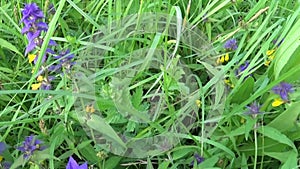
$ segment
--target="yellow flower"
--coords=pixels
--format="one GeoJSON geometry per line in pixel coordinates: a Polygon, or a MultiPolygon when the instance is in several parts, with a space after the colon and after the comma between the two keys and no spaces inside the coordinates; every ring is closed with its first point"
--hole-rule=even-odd
{"type": "Polygon", "coordinates": [[[265,66],[269,66],[271,61],[270,60],[266,60],[264,64],[265,66]]]}
{"type": "Polygon", "coordinates": [[[42,82],[44,78],[43,79],[43,75],[42,77],[41,75],[37,77],[37,81],[39,82],[42,82]]]}
{"type": "Polygon", "coordinates": [[[0,155],[0,163],[3,159],[3,156],[0,155]]]}
{"type": "Polygon", "coordinates": [[[266,54],[268,57],[264,64],[265,66],[269,66],[271,61],[274,59],[275,55],[274,52],[275,54],[275,49],[271,49],[273,50],[268,50],[266,53],[266,54]]]}
{"type": "Polygon", "coordinates": [[[243,118],[241,118],[240,121],[243,125],[245,123],[245,119],[243,118]]]}
{"type": "Polygon", "coordinates": [[[227,54],[220,56],[217,60],[217,64],[219,64],[217,65],[222,64],[229,61],[229,53],[225,53],[227,54]]]}
{"type": "Polygon", "coordinates": [[[198,99],[195,101],[197,106],[200,107],[201,107],[201,101],[198,99]]]}
{"type": "Polygon", "coordinates": [[[272,102],[272,106],[275,107],[277,107],[286,102],[280,98],[277,98],[273,100],[275,101],[272,102]]]}
{"type": "Polygon", "coordinates": [[[234,84],[231,83],[230,79],[226,78],[225,80],[224,78],[224,83],[231,87],[232,88],[234,88],[234,84]]]}
{"type": "Polygon", "coordinates": [[[95,111],[95,109],[93,105],[91,104],[90,104],[86,106],[85,111],[88,113],[94,113],[95,111]]]}
{"type": "Polygon", "coordinates": [[[29,62],[29,63],[33,62],[36,57],[36,55],[34,54],[28,54],[29,62]]]}
{"type": "Polygon", "coordinates": [[[267,50],[266,55],[269,56],[273,54],[274,54],[275,50],[276,49],[270,49],[272,50],[267,50]]]}
{"type": "Polygon", "coordinates": [[[41,84],[42,83],[36,83],[38,84],[32,84],[31,86],[33,91],[34,90],[38,90],[40,88],[41,84]]]}

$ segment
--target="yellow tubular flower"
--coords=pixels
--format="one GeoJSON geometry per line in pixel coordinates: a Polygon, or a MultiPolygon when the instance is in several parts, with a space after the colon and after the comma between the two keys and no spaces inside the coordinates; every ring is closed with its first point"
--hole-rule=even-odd
{"type": "Polygon", "coordinates": [[[198,99],[195,101],[197,106],[200,107],[201,107],[201,101],[198,99]]]}
{"type": "Polygon", "coordinates": [[[226,53],[225,56],[225,58],[224,58],[227,63],[229,60],[229,53],[226,53]]]}
{"type": "Polygon", "coordinates": [[[277,107],[286,102],[282,100],[283,99],[277,98],[273,100],[275,101],[272,102],[272,106],[275,107],[277,107]]]}
{"type": "Polygon", "coordinates": [[[94,113],[95,111],[95,109],[93,105],[91,104],[89,105],[87,105],[85,109],[86,112],[89,113],[94,113]]]}
{"type": "Polygon", "coordinates": [[[37,77],[37,81],[39,82],[42,82],[44,78],[43,79],[43,75],[42,77],[41,75],[37,77]]]}
{"type": "Polygon", "coordinates": [[[271,49],[273,50],[267,50],[266,55],[267,53],[267,57],[268,56],[272,55],[275,51],[275,49],[271,49]]]}
{"type": "Polygon", "coordinates": [[[271,61],[270,60],[266,60],[264,64],[265,66],[269,66],[271,61]]]}
{"type": "Polygon", "coordinates": [[[41,84],[42,83],[36,83],[38,84],[32,84],[31,86],[33,91],[34,90],[38,90],[40,88],[41,84]]]}
{"type": "Polygon", "coordinates": [[[221,64],[222,64],[229,61],[229,53],[226,53],[226,54],[219,57],[218,58],[216,62],[218,65],[221,64]]]}
{"type": "Polygon", "coordinates": [[[29,62],[29,63],[33,62],[36,57],[36,55],[34,54],[28,54],[29,62]]]}

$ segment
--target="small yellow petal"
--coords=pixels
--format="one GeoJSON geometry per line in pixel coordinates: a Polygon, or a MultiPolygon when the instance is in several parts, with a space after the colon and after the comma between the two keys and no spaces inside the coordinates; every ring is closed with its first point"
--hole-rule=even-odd
{"type": "Polygon", "coordinates": [[[219,66],[220,63],[220,58],[218,58],[216,62],[219,66]]]}
{"type": "Polygon", "coordinates": [[[29,63],[33,62],[36,57],[36,55],[34,54],[28,54],[29,62],[29,63]]]}
{"type": "Polygon", "coordinates": [[[37,77],[37,81],[39,82],[42,82],[44,78],[43,79],[43,75],[42,77],[41,75],[37,77]]]}
{"type": "Polygon", "coordinates": [[[243,118],[242,117],[240,121],[243,125],[245,123],[245,119],[243,118]]]}
{"type": "Polygon", "coordinates": [[[229,53],[226,53],[225,58],[226,63],[228,60],[229,62],[229,53]]]}
{"type": "Polygon", "coordinates": [[[87,113],[94,113],[95,111],[94,107],[92,106],[94,105],[87,105],[85,109],[87,113]]]}
{"type": "Polygon", "coordinates": [[[222,63],[226,62],[225,61],[225,56],[221,56],[220,61],[222,63]]]}
{"type": "Polygon", "coordinates": [[[282,99],[278,98],[274,99],[274,101],[272,102],[272,106],[275,107],[277,107],[284,103],[285,103],[282,99]]]}
{"type": "Polygon", "coordinates": [[[271,49],[273,50],[269,50],[265,53],[269,56],[272,55],[275,51],[275,49],[271,49]]]}
{"type": "Polygon", "coordinates": [[[268,61],[265,61],[264,65],[267,66],[269,66],[271,61],[270,60],[266,60],[268,61]]]}
{"type": "Polygon", "coordinates": [[[34,90],[38,90],[40,88],[41,84],[42,83],[36,83],[38,84],[32,84],[31,86],[33,91],[34,90]]]}
{"type": "Polygon", "coordinates": [[[275,56],[274,54],[269,56],[268,57],[269,60],[273,60],[275,56]]]}
{"type": "Polygon", "coordinates": [[[201,101],[199,99],[195,101],[197,106],[200,107],[201,107],[201,101]]]}

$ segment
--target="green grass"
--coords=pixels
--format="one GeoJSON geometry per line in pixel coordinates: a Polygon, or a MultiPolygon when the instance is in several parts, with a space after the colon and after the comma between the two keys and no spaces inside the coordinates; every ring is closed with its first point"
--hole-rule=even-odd
{"type": "Polygon", "coordinates": [[[28,1],[13,0],[0,2],[0,140],[7,145],[6,151],[0,153],[0,169],[6,161],[12,162],[12,168],[66,168],[70,155],[81,164],[87,161],[89,168],[112,169],[156,168],[161,169],[193,168],[189,165],[194,164],[194,168],[240,168],[244,169],[251,168],[259,169],[278,168],[286,169],[299,168],[299,101],[300,95],[298,90],[300,70],[299,39],[299,19],[300,5],[298,1],[263,0],[259,1],[249,0],[224,1],[212,0],[191,1],[185,0],[160,0],[156,1],[136,0],[115,1],[111,0],[63,1],[49,0],[36,2],[46,16],[44,20],[48,25],[48,31],[42,33],[43,42],[37,50],[39,58],[36,64],[30,63],[24,53],[28,44],[27,37],[20,32],[25,25],[20,21],[23,16],[21,12],[28,1]],[[66,66],[60,74],[48,71],[49,66],[62,62],[51,55],[44,64],[41,59],[49,46],[50,39],[57,41],[57,46],[51,48],[58,53],[69,48],[76,63],[69,73],[66,66]],[[36,150],[27,161],[17,147],[21,146],[26,137],[32,135],[43,141],[44,151],[36,150]],[[276,107],[272,106],[273,100],[280,97],[271,90],[281,82],[286,82],[292,84],[294,92],[288,94],[288,100],[276,107]],[[38,83],[37,78],[41,69],[46,69],[45,73],[57,77],[51,82],[52,90],[32,90],[31,85],[38,83]],[[253,102],[260,103],[262,114],[254,115],[245,114],[253,102]],[[237,39],[237,50],[225,50],[224,45],[228,39],[237,39]],[[264,65],[269,58],[266,51],[275,49],[274,58],[268,67],[264,65]],[[229,52],[229,61],[222,64],[216,64],[217,59],[229,52]],[[248,61],[249,65],[239,77],[235,72],[248,61]],[[194,154],[204,157],[204,161],[197,165],[194,154]],[[47,8],[50,4],[54,4],[56,14],[51,14],[47,8]],[[228,78],[233,87],[223,82],[228,78]]]}

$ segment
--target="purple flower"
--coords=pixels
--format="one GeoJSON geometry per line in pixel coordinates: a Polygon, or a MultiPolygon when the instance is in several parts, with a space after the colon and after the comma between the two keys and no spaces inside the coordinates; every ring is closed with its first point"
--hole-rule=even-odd
{"type": "MultiPolygon", "coordinates": [[[[25,55],[26,55],[37,47],[41,47],[43,42],[43,40],[40,36],[42,31],[46,32],[48,30],[48,26],[47,23],[43,22],[42,20],[44,17],[44,15],[40,8],[38,7],[36,3],[32,3],[30,4],[26,4],[22,12],[23,18],[22,16],[21,22],[23,22],[24,26],[21,32],[22,34],[26,34],[28,40],[28,44],[25,50],[25,55]]],[[[57,44],[52,40],[50,40],[49,45],[50,46],[54,46],[57,44]]],[[[42,64],[46,59],[46,54],[45,53],[42,60],[42,64]]],[[[47,49],[47,53],[53,54],[52,52],[48,52],[52,49],[47,49]]],[[[37,59],[37,56],[34,63],[36,63],[37,59]]]]}
{"type": "Polygon", "coordinates": [[[236,39],[230,39],[226,41],[224,45],[224,48],[227,50],[231,50],[229,51],[236,50],[238,46],[237,47],[237,43],[236,39]]]}
{"type": "MultiPolygon", "coordinates": [[[[238,77],[240,77],[244,71],[248,68],[249,65],[249,61],[246,61],[244,64],[240,65],[240,67],[236,70],[235,75],[238,77]]],[[[245,78],[249,77],[250,76],[246,76],[245,78]]]]}
{"type": "Polygon", "coordinates": [[[4,152],[6,148],[6,144],[4,142],[0,142],[0,155],[4,152]]]}
{"type": "MultiPolygon", "coordinates": [[[[194,157],[197,163],[197,165],[203,162],[204,160],[205,159],[198,154],[196,153],[195,152],[194,157]]],[[[190,163],[190,167],[193,167],[194,165],[194,160],[190,163]]]]}
{"type": "Polygon", "coordinates": [[[23,145],[17,148],[19,150],[24,153],[23,157],[25,158],[23,159],[29,159],[33,153],[34,151],[39,150],[44,150],[45,148],[46,147],[41,147],[42,141],[39,140],[34,138],[36,136],[32,135],[31,136],[27,136],[24,142],[23,141],[23,145]]]}
{"type": "Polygon", "coordinates": [[[53,15],[54,15],[56,11],[53,4],[51,3],[48,8],[48,12],[53,15]]]}
{"type": "Polygon", "coordinates": [[[48,76],[48,78],[46,78],[42,81],[41,85],[41,89],[44,90],[48,90],[52,89],[52,87],[51,82],[56,78],[53,76],[48,76]]]}
{"type": "Polygon", "coordinates": [[[78,164],[72,157],[71,155],[68,162],[68,163],[66,167],[66,169],[88,169],[88,167],[87,162],[86,162],[81,165],[78,164]]]}
{"type": "Polygon", "coordinates": [[[8,161],[4,161],[2,164],[3,169],[10,169],[10,168],[12,164],[12,163],[8,161]]]}
{"type": "Polygon", "coordinates": [[[44,15],[40,8],[38,7],[36,3],[32,3],[30,4],[26,4],[22,12],[23,18],[22,16],[21,22],[23,22],[25,26],[23,28],[21,32],[22,34],[26,34],[29,43],[27,47],[26,46],[25,55],[26,55],[36,47],[40,40],[39,37],[41,35],[41,31],[47,31],[48,29],[48,25],[40,20],[44,18],[44,15]]]}
{"type": "Polygon", "coordinates": [[[261,114],[263,113],[259,111],[261,110],[259,110],[261,106],[256,102],[254,102],[249,106],[247,106],[248,112],[247,112],[244,114],[253,115],[261,114]]]}
{"type": "Polygon", "coordinates": [[[278,43],[278,39],[276,39],[271,42],[275,45],[277,44],[277,47],[279,47],[281,45],[284,40],[284,38],[283,39],[279,41],[279,43],[278,43]],[[278,44],[277,43],[278,43],[278,44]]]}
{"type": "Polygon", "coordinates": [[[64,51],[61,51],[59,55],[53,57],[58,60],[59,60],[59,63],[54,65],[51,65],[49,68],[50,71],[56,71],[54,72],[61,71],[61,68],[65,68],[65,69],[68,73],[72,67],[72,66],[76,63],[71,60],[73,59],[75,55],[74,54],[70,54],[70,50],[68,49],[64,51]]]}
{"type": "Polygon", "coordinates": [[[36,3],[32,3],[30,4],[26,4],[23,11],[22,12],[23,17],[22,18],[21,22],[24,22],[25,25],[29,25],[35,22],[40,19],[44,18],[44,15],[40,8],[38,7],[36,3]]]}
{"type": "Polygon", "coordinates": [[[280,95],[281,99],[285,101],[288,101],[288,93],[292,93],[294,90],[291,84],[285,83],[286,82],[281,82],[280,84],[276,86],[272,89],[274,93],[280,95]]]}

